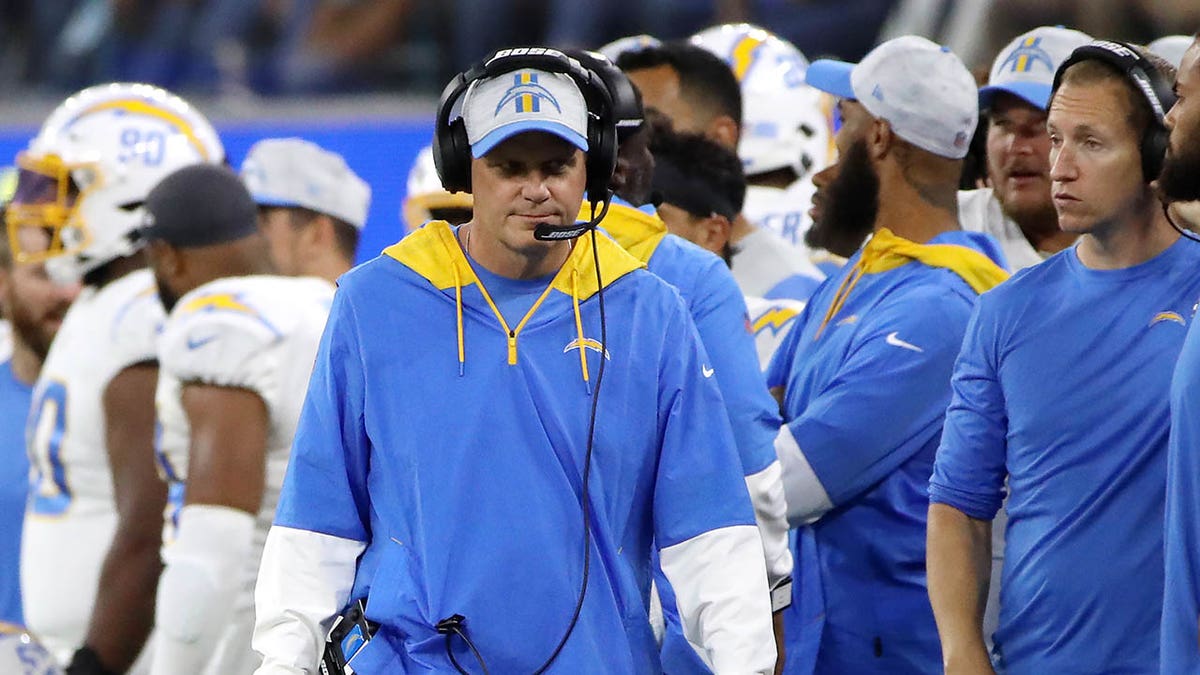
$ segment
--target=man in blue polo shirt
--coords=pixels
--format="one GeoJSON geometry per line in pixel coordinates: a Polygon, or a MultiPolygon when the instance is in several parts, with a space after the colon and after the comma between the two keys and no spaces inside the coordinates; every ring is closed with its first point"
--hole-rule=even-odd
{"type": "Polygon", "coordinates": [[[1101,41],[1077,48],[1058,70],[1048,114],[1052,191],[1061,229],[1080,235],[1078,244],[1025,271],[980,300],[955,367],[951,404],[929,491],[929,586],[948,673],[1079,673],[1157,673],[1162,602],[1163,517],[1168,429],[1168,384],[1200,291],[1200,247],[1181,239],[1167,221],[1149,185],[1162,161],[1163,113],[1172,103],[1170,66],[1130,45],[1101,41]],[[987,591],[991,521],[1005,494],[1008,490],[1005,564],[1000,588],[1000,618],[990,662],[979,621],[987,591]]]}
{"type": "MultiPolygon", "coordinates": [[[[1200,401],[1200,329],[1194,329],[1194,320],[1180,354],[1171,390],[1171,432],[1168,461],[1165,542],[1165,569],[1161,648],[1161,671],[1163,675],[1200,672],[1200,485],[1200,425],[1196,414],[1200,401]]],[[[1171,131],[1164,167],[1158,182],[1160,193],[1179,219],[1178,224],[1196,231],[1200,224],[1200,41],[1194,41],[1181,60],[1175,86],[1179,98],[1165,120],[1171,131]]]]}
{"type": "Polygon", "coordinates": [[[797,576],[808,585],[816,574],[825,603],[801,593],[787,614],[787,672],[817,673],[936,673],[942,663],[925,585],[925,491],[949,396],[949,376],[977,295],[1006,279],[994,239],[959,230],[955,197],[962,161],[977,120],[977,88],[957,56],[925,39],[909,36],[882,43],[857,65],[817,60],[807,72],[808,83],[836,95],[844,122],[837,135],[839,188],[827,193],[859,199],[874,233],[868,244],[816,292],[769,366],[768,382],[781,390],[786,422],[775,444],[783,467],[789,519],[800,527],[797,576]]]}

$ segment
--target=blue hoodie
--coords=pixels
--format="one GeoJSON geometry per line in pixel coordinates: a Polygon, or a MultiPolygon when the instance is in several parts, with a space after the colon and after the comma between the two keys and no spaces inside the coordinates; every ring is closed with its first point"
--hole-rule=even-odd
{"type": "MultiPolygon", "coordinates": [[[[603,344],[591,237],[579,238],[570,257],[523,319],[510,328],[480,283],[446,223],[435,220],[342,278],[316,364],[259,582],[259,626],[254,645],[268,657],[286,659],[299,622],[288,621],[309,598],[340,602],[367,597],[366,615],[382,627],[352,663],[357,673],[453,671],[437,622],[458,613],[466,617],[464,628],[492,672],[530,672],[549,657],[571,620],[584,567],[581,495],[589,417],[601,358],[607,359],[598,405],[590,477],[590,570],[586,596],[575,629],[549,672],[643,673],[660,669],[647,615],[652,541],[685,587],[699,587],[719,577],[752,578],[763,562],[732,436],[712,371],[679,296],[605,236],[595,237],[604,284],[606,339],[603,344]],[[318,560],[315,552],[337,548],[337,559],[318,560]],[[353,580],[337,576],[341,565],[353,565],[353,580]]],[[[769,615],[745,614],[743,594],[766,591],[762,571],[755,586],[708,588],[688,607],[687,616],[723,658],[763,660],[761,642],[769,639],[769,615]],[[707,601],[728,588],[739,596],[707,601]]],[[[451,647],[459,663],[479,669],[465,642],[455,637],[451,647]]],[[[327,605],[312,618],[326,620],[327,605]]]]}

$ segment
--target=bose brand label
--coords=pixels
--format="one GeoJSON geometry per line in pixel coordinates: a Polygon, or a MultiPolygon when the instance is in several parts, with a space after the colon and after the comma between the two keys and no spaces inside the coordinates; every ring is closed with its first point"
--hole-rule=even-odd
{"type": "Polygon", "coordinates": [[[1110,51],[1124,57],[1134,59],[1138,59],[1140,55],[1123,45],[1111,41],[1101,40],[1092,44],[1095,46],[1110,51]]]}
{"type": "Polygon", "coordinates": [[[515,56],[536,55],[543,55],[561,58],[567,58],[565,54],[560,51],[554,49],[541,47],[524,47],[520,48],[503,49],[497,52],[489,61],[489,63],[498,59],[515,56]]]}
{"type": "Polygon", "coordinates": [[[542,240],[552,240],[569,239],[577,237],[587,230],[586,226],[581,228],[575,228],[567,230],[554,230],[547,232],[539,232],[535,233],[535,238],[542,240]]]}

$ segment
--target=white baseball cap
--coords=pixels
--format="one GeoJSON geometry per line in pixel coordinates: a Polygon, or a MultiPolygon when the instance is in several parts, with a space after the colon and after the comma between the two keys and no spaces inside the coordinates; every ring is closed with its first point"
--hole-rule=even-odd
{"type": "Polygon", "coordinates": [[[576,83],[567,75],[532,69],[520,69],[491,78],[475,82],[468,89],[463,100],[462,115],[473,157],[482,157],[501,142],[517,134],[532,131],[544,131],[560,137],[587,153],[587,104],[576,83]]]}
{"type": "Polygon", "coordinates": [[[883,43],[870,52],[857,64],[824,59],[813,62],[805,75],[808,85],[839,97],[858,101],[875,117],[887,121],[900,138],[935,155],[953,159],[962,159],[966,154],[978,120],[978,96],[975,81],[961,60],[950,50],[919,36],[903,36],[883,43]]]}
{"type": "Polygon", "coordinates": [[[1150,43],[1147,47],[1148,51],[1161,57],[1178,69],[1185,53],[1191,46],[1195,40],[1194,36],[1182,35],[1171,35],[1158,38],[1150,43]]]}
{"type": "Polygon", "coordinates": [[[365,226],[371,198],[371,190],[368,184],[350,169],[343,157],[301,138],[276,138],[260,140],[251,147],[241,167],[241,176],[256,204],[262,206],[304,208],[342,220],[359,229],[365,226]]]}
{"type": "Polygon", "coordinates": [[[1059,67],[1071,54],[1078,47],[1091,43],[1094,38],[1082,32],[1057,26],[1042,26],[1016,37],[1002,49],[994,61],[989,76],[988,84],[979,90],[980,108],[989,108],[996,92],[1011,93],[1043,111],[1047,109],[1055,74],[1059,67]]]}

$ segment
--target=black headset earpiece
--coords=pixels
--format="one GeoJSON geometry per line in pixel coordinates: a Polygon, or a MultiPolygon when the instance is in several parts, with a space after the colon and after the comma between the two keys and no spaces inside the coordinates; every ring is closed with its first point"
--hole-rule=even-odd
{"type": "Polygon", "coordinates": [[[472,157],[464,121],[457,110],[465,93],[474,82],[523,69],[534,69],[565,74],[574,81],[583,95],[588,111],[587,139],[589,148],[586,161],[588,201],[594,204],[609,201],[609,180],[616,165],[617,143],[612,100],[608,90],[599,76],[583,66],[576,60],[553,48],[508,48],[496,52],[482,62],[455,76],[443,91],[439,103],[432,150],[436,169],[445,189],[452,192],[471,192],[470,166],[472,157]]]}
{"type": "Polygon", "coordinates": [[[626,136],[636,131],[644,124],[645,118],[644,107],[640,93],[626,74],[601,53],[575,49],[565,51],[568,55],[577,60],[585,67],[598,75],[610,94],[614,120],[617,127],[618,143],[626,136]]]}
{"type": "Polygon", "coordinates": [[[1142,95],[1153,114],[1153,119],[1141,140],[1140,149],[1144,181],[1148,183],[1158,177],[1168,148],[1169,132],[1165,124],[1165,116],[1176,100],[1172,85],[1158,68],[1137,48],[1127,43],[1107,40],[1099,40],[1078,48],[1061,64],[1055,75],[1051,92],[1056,92],[1067,68],[1082,61],[1097,60],[1111,65],[1124,75],[1142,95]]]}

